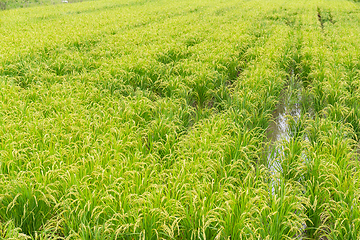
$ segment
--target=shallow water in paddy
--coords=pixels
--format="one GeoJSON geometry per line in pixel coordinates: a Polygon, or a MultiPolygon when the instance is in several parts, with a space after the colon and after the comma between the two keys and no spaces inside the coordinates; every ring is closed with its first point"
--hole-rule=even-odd
{"type": "Polygon", "coordinates": [[[278,103],[276,108],[273,113],[273,120],[271,121],[267,130],[267,135],[269,142],[269,149],[267,157],[268,166],[273,176],[282,172],[281,165],[281,157],[283,154],[283,150],[282,143],[285,141],[289,141],[291,134],[291,129],[289,121],[289,118],[292,118],[295,122],[295,123],[299,120],[302,113],[301,105],[300,104],[302,100],[301,91],[301,86],[299,83],[295,83],[283,91],[279,102],[278,103]]]}
{"type": "MultiPolygon", "coordinates": [[[[280,175],[283,171],[281,166],[282,158],[284,155],[284,148],[283,143],[289,141],[292,135],[292,130],[289,119],[293,119],[294,123],[298,122],[302,114],[304,114],[301,104],[305,101],[302,95],[302,87],[300,83],[294,82],[292,85],[283,90],[280,100],[278,103],[276,108],[273,113],[273,120],[271,121],[267,130],[267,135],[269,142],[269,147],[267,155],[267,161],[268,167],[272,176],[271,190],[272,194],[275,194],[275,188],[278,183],[280,183],[280,175]]],[[[306,225],[304,222],[301,231],[303,233],[298,236],[294,236],[295,239],[303,239],[305,233],[306,225]]],[[[305,160],[307,156],[303,156],[305,160]]]]}

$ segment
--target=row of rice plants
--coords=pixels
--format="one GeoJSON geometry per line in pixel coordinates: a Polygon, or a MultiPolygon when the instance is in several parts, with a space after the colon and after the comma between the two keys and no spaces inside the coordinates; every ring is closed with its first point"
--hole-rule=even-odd
{"type": "MultiPolygon", "coordinates": [[[[353,117],[355,111],[350,109],[348,103],[358,94],[345,86],[355,84],[354,76],[348,78],[350,72],[354,71],[345,68],[349,60],[354,59],[358,56],[356,51],[348,52],[342,47],[341,51],[337,51],[342,44],[338,35],[338,31],[347,31],[348,27],[331,23],[319,23],[316,18],[307,18],[307,24],[301,30],[303,38],[303,47],[300,51],[299,75],[304,82],[306,95],[311,97],[308,103],[314,109],[313,114],[306,116],[294,125],[294,131],[300,133],[293,136],[285,145],[285,161],[291,160],[296,157],[293,178],[300,182],[304,188],[303,192],[308,201],[306,208],[307,220],[305,226],[307,236],[311,238],[344,239],[357,239],[359,235],[358,231],[359,209],[357,205],[358,193],[358,178],[357,173],[358,163],[356,155],[356,119],[351,118],[351,123],[347,118],[351,113],[353,117]],[[350,58],[339,57],[338,54],[342,56],[350,56],[350,58]],[[348,96],[353,93],[353,97],[348,96]]],[[[339,8],[338,3],[333,3],[322,6],[330,12],[336,12],[339,8]]],[[[351,10],[352,4],[341,5],[341,10],[345,12],[351,10]]],[[[336,21],[346,22],[341,14],[335,16],[336,21]]],[[[316,15],[315,7],[312,14],[316,15]]]]}

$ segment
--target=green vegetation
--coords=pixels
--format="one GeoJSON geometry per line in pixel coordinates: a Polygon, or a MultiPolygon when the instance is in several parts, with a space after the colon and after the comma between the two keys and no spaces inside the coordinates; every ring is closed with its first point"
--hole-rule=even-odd
{"type": "Polygon", "coordinates": [[[15,8],[21,8],[37,6],[42,5],[53,5],[63,3],[68,3],[81,2],[84,0],[0,0],[0,10],[3,10],[15,8]]]}
{"type": "Polygon", "coordinates": [[[358,150],[360,131],[360,62],[359,35],[360,6],[352,1],[338,0],[291,1],[203,0],[196,1],[140,0],[98,1],[0,11],[0,239],[360,239],[360,180],[358,150]],[[267,137],[274,112],[284,99],[301,110],[299,116],[288,115],[289,128],[287,137],[273,142],[267,137]]]}

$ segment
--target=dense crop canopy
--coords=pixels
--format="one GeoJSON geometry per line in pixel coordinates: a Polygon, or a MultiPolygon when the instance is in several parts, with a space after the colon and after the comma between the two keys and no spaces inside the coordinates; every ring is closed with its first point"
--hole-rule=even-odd
{"type": "Polygon", "coordinates": [[[0,11],[0,239],[315,239],[360,239],[360,228],[358,139],[360,135],[360,64],[359,35],[360,5],[351,1],[339,0],[290,1],[244,0],[170,0],[101,0],[78,3],[55,5],[0,11]],[[280,122],[284,125],[282,134],[273,131],[280,122]]]}

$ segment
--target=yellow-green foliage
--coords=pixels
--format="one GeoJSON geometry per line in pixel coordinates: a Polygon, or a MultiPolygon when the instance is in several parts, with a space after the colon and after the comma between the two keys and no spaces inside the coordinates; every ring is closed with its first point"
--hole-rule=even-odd
{"type": "Polygon", "coordinates": [[[118,0],[110,1],[101,0],[87,2],[0,11],[0,239],[194,239],[360,239],[360,229],[358,141],[360,134],[360,94],[359,5],[351,1],[339,0],[289,1],[239,0],[118,0]],[[303,96],[300,120],[290,119],[291,131],[288,139],[278,143],[281,153],[275,156],[282,169],[275,174],[269,169],[267,131],[277,104],[282,98],[283,88],[303,96]],[[292,89],[294,78],[304,87],[298,92],[292,89]]]}
{"type": "Polygon", "coordinates": [[[51,5],[68,3],[81,2],[84,0],[0,0],[0,11],[3,10],[11,9],[16,8],[21,8],[32,7],[42,5],[51,5]]]}

